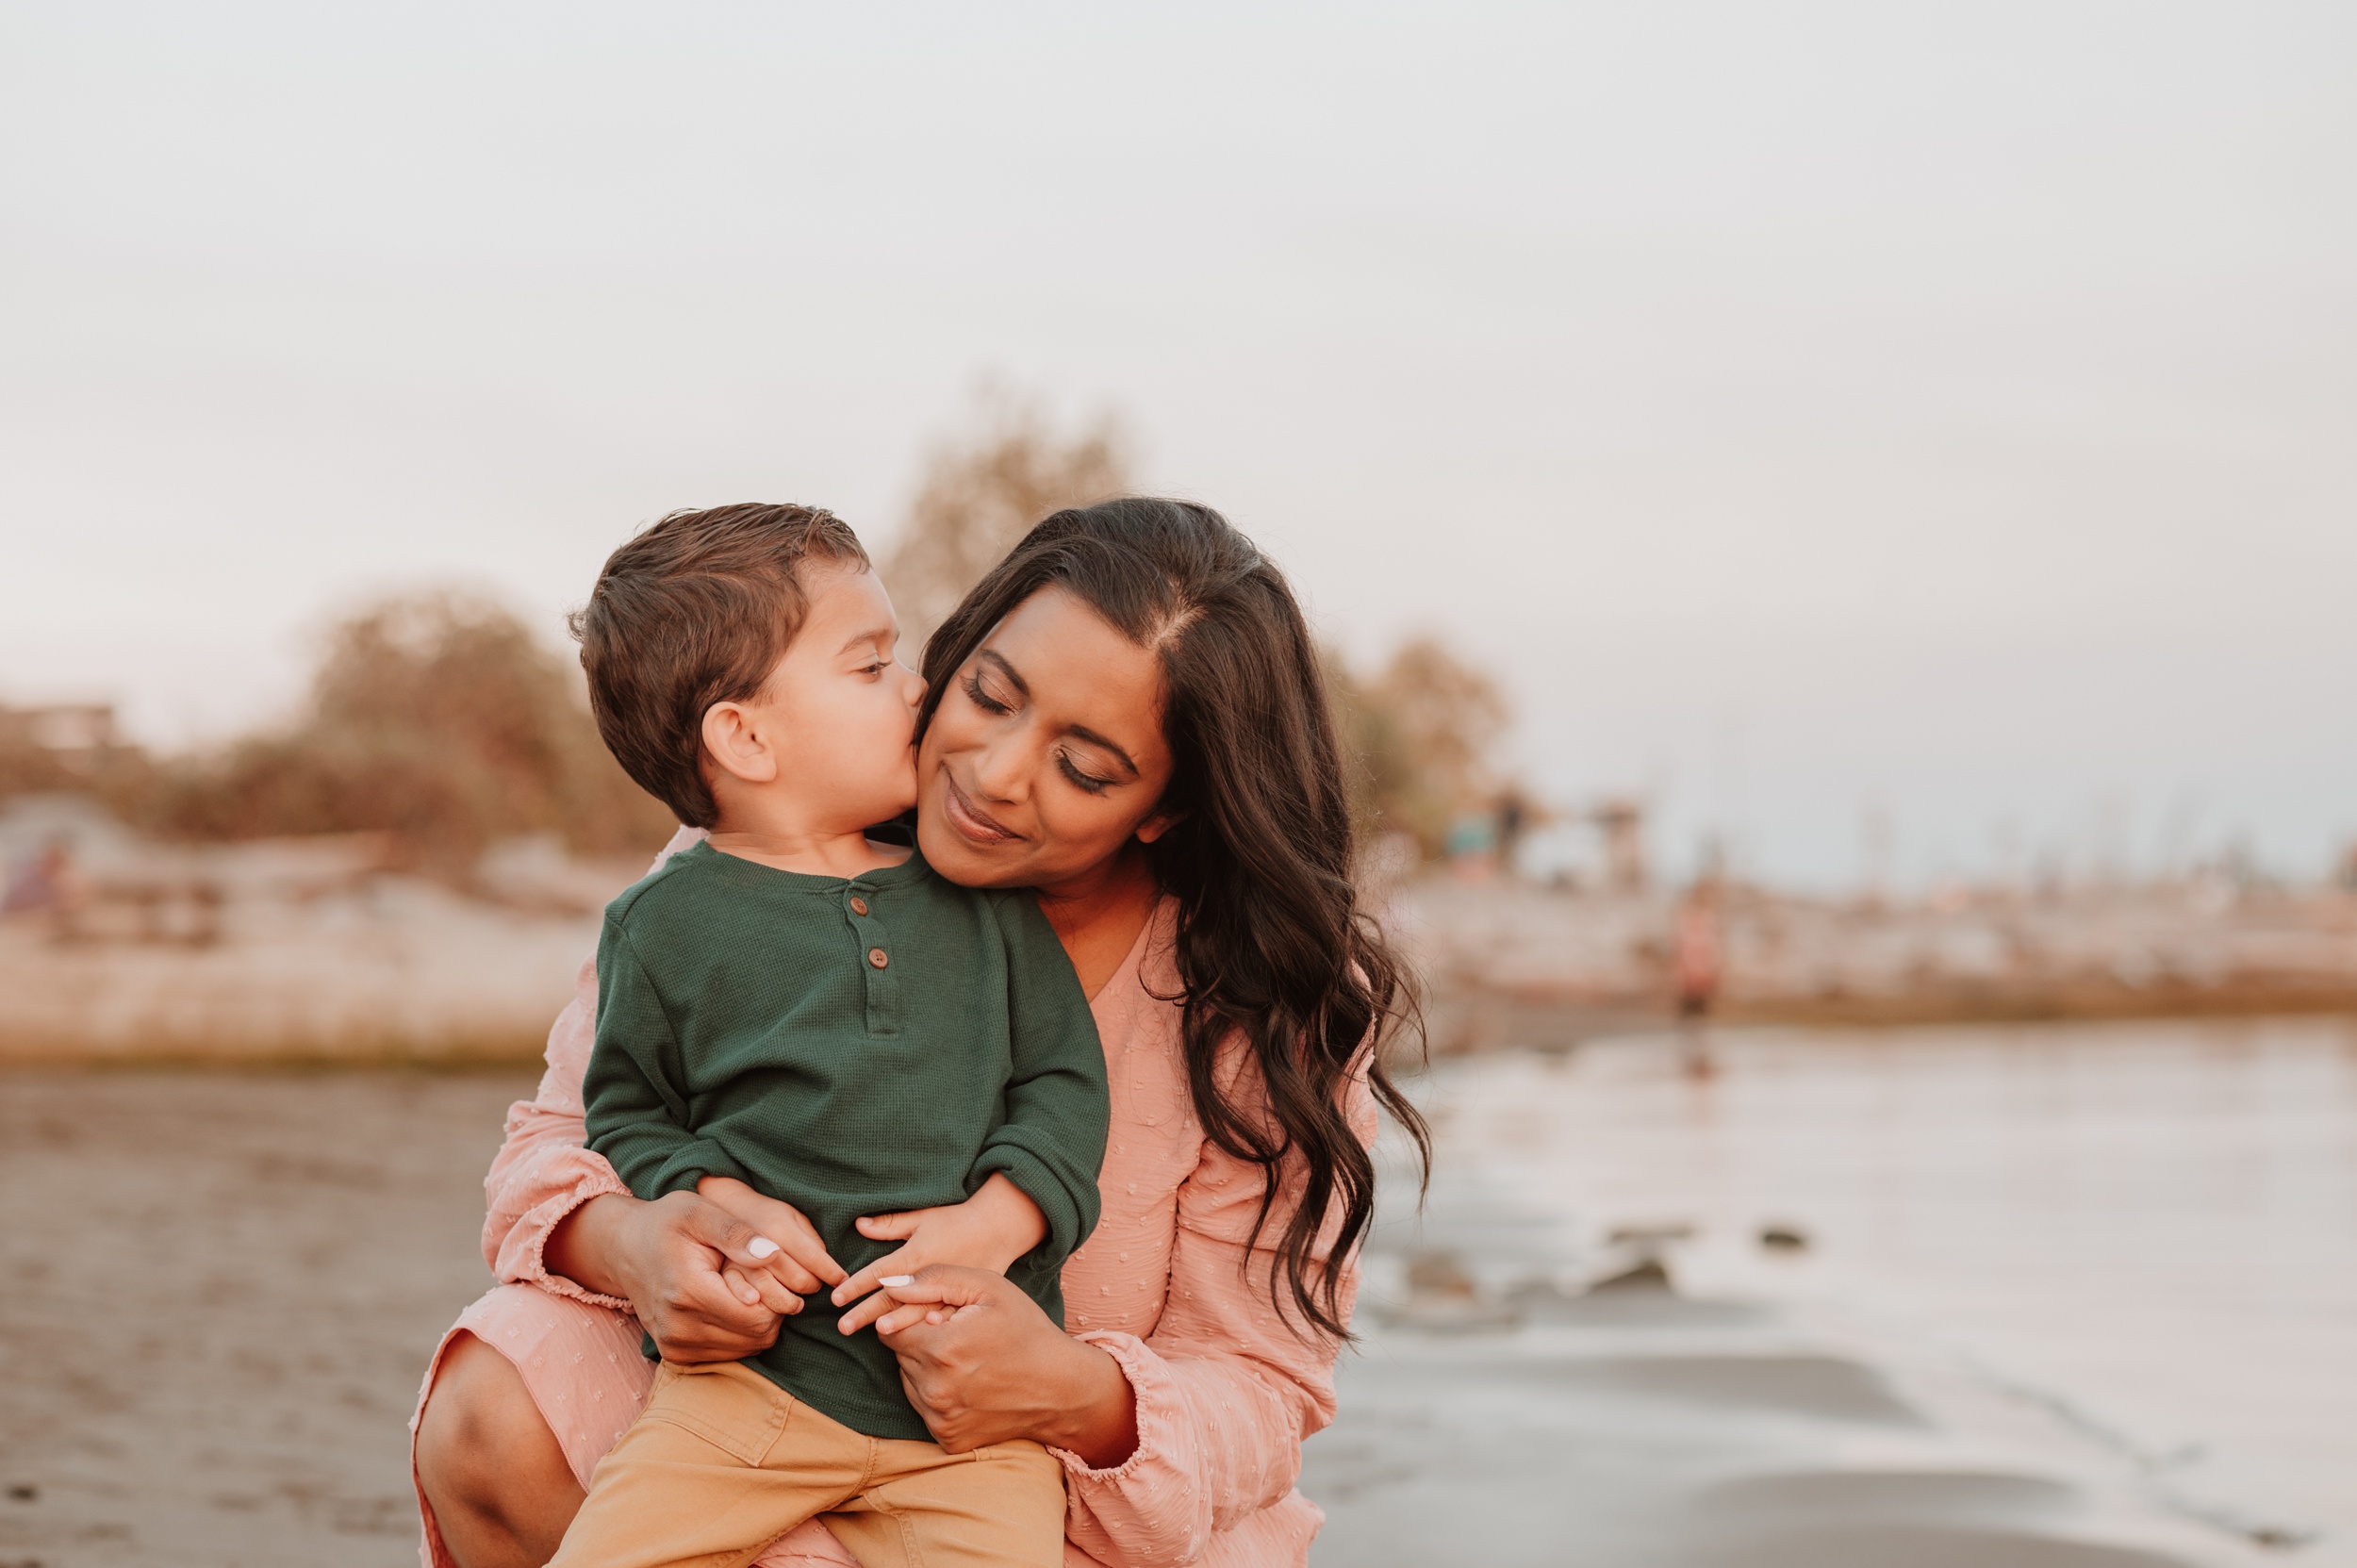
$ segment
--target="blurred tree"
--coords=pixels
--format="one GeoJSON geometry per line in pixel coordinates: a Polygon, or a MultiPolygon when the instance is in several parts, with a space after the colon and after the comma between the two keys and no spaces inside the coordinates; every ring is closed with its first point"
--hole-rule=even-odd
{"type": "Polygon", "coordinates": [[[937,450],[900,536],[882,569],[902,624],[902,658],[918,664],[924,642],[970,588],[1036,523],[1057,510],[1122,495],[1130,487],[1128,459],[1117,425],[1108,417],[1069,439],[1057,434],[1034,403],[1001,390],[988,389],[981,395],[976,435],[937,450]]]}
{"type": "Polygon", "coordinates": [[[390,599],[352,617],[334,629],[302,718],[287,731],[250,738],[170,769],[151,816],[156,826],[193,836],[233,838],[369,829],[390,833],[402,864],[462,881],[488,843],[506,836],[551,830],[583,851],[651,850],[670,831],[670,814],[631,782],[602,747],[573,671],[507,610],[486,600],[452,590],[390,599]]]}
{"type": "Polygon", "coordinates": [[[69,793],[91,795],[120,814],[138,809],[153,791],[157,768],[142,750],[121,739],[113,731],[111,708],[86,710],[104,716],[104,734],[89,743],[59,745],[56,736],[43,735],[43,720],[58,709],[0,707],[0,800],[19,794],[69,793]]]}
{"type": "Polygon", "coordinates": [[[1337,652],[1327,652],[1327,673],[1342,743],[1353,755],[1354,805],[1362,833],[1403,832],[1412,835],[1426,857],[1441,854],[1451,826],[1459,817],[1494,810],[1502,795],[1493,752],[1508,723],[1509,709],[1494,679],[1463,662],[1434,638],[1421,637],[1403,645],[1374,679],[1360,679],[1337,652]]]}

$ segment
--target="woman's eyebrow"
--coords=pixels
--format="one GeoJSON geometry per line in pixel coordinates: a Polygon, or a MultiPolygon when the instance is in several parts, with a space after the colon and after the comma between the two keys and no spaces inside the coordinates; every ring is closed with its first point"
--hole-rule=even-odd
{"type": "MultiPolygon", "coordinates": [[[[1064,733],[1110,753],[1132,778],[1140,777],[1140,768],[1122,746],[1098,733],[1080,725],[1067,725],[1064,733]]],[[[1007,659],[995,650],[983,649],[976,656],[978,662],[985,662],[1001,674],[1027,701],[1030,695],[1029,685],[1007,659]]]]}
{"type": "Polygon", "coordinates": [[[1132,778],[1139,776],[1139,768],[1124,749],[1109,738],[1082,726],[1071,725],[1066,727],[1066,733],[1080,740],[1110,752],[1122,766],[1132,778]]]}
{"type": "Polygon", "coordinates": [[[977,654],[978,662],[987,663],[995,668],[1016,689],[1017,693],[1027,699],[1031,695],[1028,684],[1004,656],[994,650],[984,649],[977,654]]]}

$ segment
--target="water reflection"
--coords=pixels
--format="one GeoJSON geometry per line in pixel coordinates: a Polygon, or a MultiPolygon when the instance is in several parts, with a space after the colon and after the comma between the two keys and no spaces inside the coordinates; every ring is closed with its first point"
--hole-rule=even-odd
{"type": "Polygon", "coordinates": [[[2081,1562],[2284,1560],[2356,1563],[2357,1507],[2347,1486],[2357,1397],[2357,1026],[2330,1021],[1729,1034],[1713,1043],[1714,1074],[1689,1075],[1674,1041],[1631,1041],[1449,1063],[1425,1084],[1442,1139],[1442,1172],[1420,1224],[1395,1184],[1370,1260],[1366,1352],[1345,1366],[1343,1420],[1311,1445],[1304,1485],[1330,1512],[1321,1562],[2081,1562]]]}

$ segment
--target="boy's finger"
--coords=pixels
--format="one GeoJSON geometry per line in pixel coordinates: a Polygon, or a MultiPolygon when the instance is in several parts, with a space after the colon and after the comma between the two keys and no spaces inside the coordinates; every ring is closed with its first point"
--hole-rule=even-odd
{"type": "Polygon", "coordinates": [[[920,1272],[914,1275],[888,1275],[875,1281],[882,1292],[899,1303],[943,1303],[952,1308],[965,1303],[967,1296],[963,1293],[953,1293],[947,1282],[920,1272]]]}
{"type": "Polygon", "coordinates": [[[838,1330],[847,1335],[853,1334],[896,1309],[898,1305],[888,1296],[880,1292],[865,1297],[838,1318],[838,1330]]]}
{"type": "Polygon", "coordinates": [[[864,1237],[880,1240],[904,1240],[913,1235],[923,1222],[920,1212],[904,1212],[896,1213],[859,1217],[854,1224],[864,1237]]]}
{"type": "Polygon", "coordinates": [[[770,1249],[758,1254],[764,1260],[773,1260],[781,1253],[809,1272],[813,1278],[809,1289],[816,1291],[820,1281],[832,1282],[841,1280],[847,1272],[830,1255],[815,1232],[805,1225],[777,1228],[784,1232],[782,1238],[774,1240],[765,1235],[757,1240],[770,1249]]]}
{"type": "Polygon", "coordinates": [[[740,1301],[749,1306],[760,1307],[779,1315],[791,1315],[802,1310],[803,1298],[788,1289],[766,1270],[741,1271],[732,1264],[721,1270],[727,1289],[740,1301]]]}
{"type": "Polygon", "coordinates": [[[780,1245],[716,1204],[706,1202],[694,1206],[687,1217],[686,1232],[695,1240],[718,1251],[749,1275],[763,1267],[781,1251],[780,1245]]]}
{"type": "MultiPolygon", "coordinates": [[[[754,1277],[754,1282],[760,1291],[764,1306],[782,1315],[794,1315],[801,1311],[805,1303],[802,1296],[796,1293],[789,1281],[782,1279],[774,1273],[765,1273],[754,1277]]],[[[811,1289],[817,1288],[814,1280],[811,1289]]]]}
{"type": "Polygon", "coordinates": [[[831,1297],[834,1305],[843,1306],[874,1291],[884,1277],[914,1273],[914,1265],[906,1256],[910,1249],[904,1246],[874,1261],[837,1285],[831,1297]]]}
{"type": "Polygon", "coordinates": [[[821,1288],[821,1281],[790,1254],[782,1250],[766,1260],[757,1272],[780,1281],[785,1289],[803,1294],[815,1293],[821,1288]]]}
{"type": "Polygon", "coordinates": [[[930,1310],[920,1305],[903,1305],[896,1306],[878,1320],[876,1326],[879,1335],[888,1337],[926,1320],[930,1310]]]}

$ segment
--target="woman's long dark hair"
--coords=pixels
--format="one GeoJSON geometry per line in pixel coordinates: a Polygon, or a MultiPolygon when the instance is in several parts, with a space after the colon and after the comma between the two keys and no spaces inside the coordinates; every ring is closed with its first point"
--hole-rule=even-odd
{"type": "Polygon", "coordinates": [[[1213,509],[1181,501],[1130,498],[1059,512],[1040,523],[969,594],[926,645],[923,672],[930,683],[919,733],[962,666],[1015,606],[1050,585],[1069,590],[1160,661],[1164,686],[1164,731],[1176,766],[1162,805],[1178,818],[1146,851],[1162,888],[1177,900],[1176,964],[1183,989],[1182,1037],[1194,1107],[1207,1136],[1232,1156],[1258,1164],[1266,1177],[1251,1239],[1267,1228],[1287,1164],[1307,1174],[1300,1203],[1284,1218],[1269,1290],[1281,1314],[1277,1275],[1304,1318],[1328,1335],[1347,1339],[1337,1269],[1317,1262],[1322,1230],[1338,1263],[1362,1241],[1374,1218],[1375,1167],[1341,1107],[1346,1081],[1362,1053],[1375,1098],[1409,1132],[1428,1170],[1429,1130],[1383,1068],[1382,1038],[1417,1023],[1412,989],[1400,960],[1360,902],[1352,877],[1355,845],[1344,767],[1317,652],[1291,589],[1277,568],[1213,509]],[[1266,1108],[1224,1094],[1215,1062],[1231,1032],[1250,1044],[1266,1108]]]}

